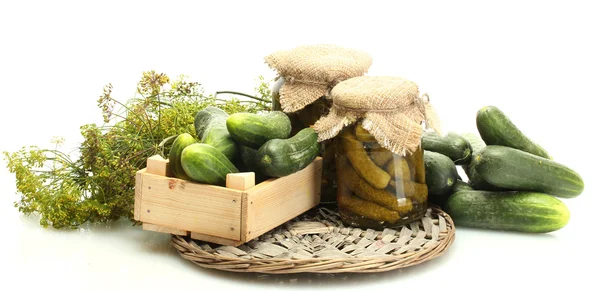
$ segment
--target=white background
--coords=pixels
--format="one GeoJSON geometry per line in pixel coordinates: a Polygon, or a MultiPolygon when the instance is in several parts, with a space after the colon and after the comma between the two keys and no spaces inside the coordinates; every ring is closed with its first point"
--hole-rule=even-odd
{"type": "Polygon", "coordinates": [[[374,275],[321,275],[264,276],[204,270],[180,258],[170,245],[168,235],[145,232],[126,221],[87,226],[77,231],[42,229],[36,217],[22,217],[12,205],[16,199],[14,177],[6,171],[4,160],[0,164],[1,290],[53,288],[64,290],[175,290],[190,289],[217,290],[293,288],[421,290],[425,288],[475,290],[518,288],[562,289],[582,284],[597,286],[598,236],[597,150],[598,112],[596,102],[600,94],[600,17],[593,1],[498,1],[494,4],[482,1],[336,2],[334,1],[213,2],[209,4],[175,1],[98,1],[94,4],[57,1],[0,1],[0,151],[14,151],[25,145],[48,146],[53,135],[67,138],[67,151],[80,142],[79,125],[101,122],[101,114],[95,103],[105,84],[113,83],[115,97],[124,100],[133,96],[136,83],[144,70],[156,70],[174,77],[182,73],[203,84],[206,91],[233,90],[252,93],[259,74],[271,78],[275,75],[263,62],[263,57],[272,52],[305,44],[329,43],[366,50],[375,60],[368,74],[402,76],[419,83],[422,92],[428,92],[438,110],[446,130],[475,133],[475,112],[485,105],[497,105],[533,139],[541,144],[560,162],[579,172],[587,185],[582,196],[564,201],[571,211],[571,220],[565,228],[550,234],[533,235],[458,228],[455,242],[445,256],[412,268],[374,275]]]}

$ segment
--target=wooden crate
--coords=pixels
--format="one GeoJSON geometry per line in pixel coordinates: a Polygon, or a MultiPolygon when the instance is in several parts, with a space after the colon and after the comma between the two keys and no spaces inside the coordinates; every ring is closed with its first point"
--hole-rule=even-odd
{"type": "Polygon", "coordinates": [[[207,185],[179,179],[172,177],[168,170],[168,161],[158,156],[148,158],[146,167],[136,173],[134,218],[143,223],[143,229],[153,231],[182,235],[189,235],[195,239],[226,245],[237,246],[253,239],[316,206],[320,201],[322,158],[318,157],[308,166],[300,171],[284,177],[268,180],[254,186],[254,173],[228,174],[226,187],[207,185]]]}

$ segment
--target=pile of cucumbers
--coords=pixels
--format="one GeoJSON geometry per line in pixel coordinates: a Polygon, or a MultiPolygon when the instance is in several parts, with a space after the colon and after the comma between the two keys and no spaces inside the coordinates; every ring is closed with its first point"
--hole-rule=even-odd
{"type": "Polygon", "coordinates": [[[242,172],[255,172],[257,182],[273,177],[282,177],[292,174],[305,168],[315,159],[319,152],[320,146],[317,140],[317,133],[311,128],[306,128],[291,136],[291,123],[289,117],[281,111],[275,111],[263,113],[237,113],[230,115],[218,108],[210,106],[198,112],[195,117],[194,124],[196,136],[186,133],[179,134],[175,139],[169,152],[169,165],[172,175],[177,178],[213,185],[224,186],[227,174],[242,172]]]}
{"type": "Polygon", "coordinates": [[[559,199],[578,197],[583,191],[584,183],[581,176],[572,169],[552,159],[544,148],[530,139],[509,119],[505,113],[495,106],[485,106],[477,112],[476,123],[479,135],[471,133],[462,134],[452,133],[442,136],[429,132],[423,136],[422,141],[425,157],[426,176],[430,202],[439,206],[451,215],[456,225],[470,227],[500,230],[539,233],[551,232],[560,229],[566,225],[570,218],[569,208],[559,199]],[[456,167],[462,167],[469,181],[462,181],[456,167]]]}

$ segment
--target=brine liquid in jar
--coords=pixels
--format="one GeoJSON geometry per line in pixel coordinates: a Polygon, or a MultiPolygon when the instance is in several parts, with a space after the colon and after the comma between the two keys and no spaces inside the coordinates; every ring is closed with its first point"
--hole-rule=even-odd
{"type": "Polygon", "coordinates": [[[425,179],[425,170],[423,158],[423,151],[421,147],[413,153],[405,156],[396,154],[381,146],[370,133],[359,123],[345,127],[335,139],[336,144],[337,199],[339,212],[344,223],[354,227],[378,229],[397,227],[420,218],[427,212],[427,197],[428,191],[425,179]]]}

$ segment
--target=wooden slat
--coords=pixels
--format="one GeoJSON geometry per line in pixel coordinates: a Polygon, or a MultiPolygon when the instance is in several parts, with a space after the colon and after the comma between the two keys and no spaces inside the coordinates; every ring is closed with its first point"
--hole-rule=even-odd
{"type": "Polygon", "coordinates": [[[148,158],[147,161],[146,172],[148,173],[166,177],[168,172],[168,159],[164,159],[159,155],[155,155],[153,156],[148,158]]]}
{"type": "Polygon", "coordinates": [[[248,241],[255,238],[297,216],[317,205],[320,201],[322,158],[318,157],[311,164],[304,169],[296,173],[283,177],[266,181],[252,188],[247,191],[247,199],[242,207],[242,212],[245,216],[242,220],[247,224],[241,227],[245,230],[242,239],[248,241]]]}
{"type": "Polygon", "coordinates": [[[217,244],[231,246],[238,246],[244,243],[244,241],[236,240],[225,239],[225,238],[208,235],[200,233],[191,232],[190,235],[192,239],[195,239],[207,242],[215,243],[217,244]]]}
{"type": "Polygon", "coordinates": [[[166,233],[184,236],[188,234],[188,232],[183,230],[178,229],[166,226],[157,225],[148,223],[143,223],[142,227],[144,231],[145,230],[153,231],[157,232],[166,233]]]}
{"type": "Polygon", "coordinates": [[[249,203],[248,202],[248,195],[247,191],[246,191],[242,193],[241,206],[241,222],[240,220],[241,225],[240,240],[245,242],[250,241],[246,238],[248,238],[248,207],[249,203]]]}
{"type": "Polygon", "coordinates": [[[193,232],[216,236],[232,240],[239,240],[241,228],[241,206],[242,192],[222,187],[200,184],[178,179],[144,173],[143,178],[141,211],[140,220],[147,223],[161,225],[193,232]]]}
{"type": "Polygon", "coordinates": [[[255,172],[243,172],[241,173],[233,173],[227,174],[226,179],[226,187],[232,189],[240,190],[242,191],[246,190],[255,186],[255,172]]]}
{"type": "Polygon", "coordinates": [[[134,205],[134,219],[138,221],[140,221],[141,217],[141,211],[142,195],[143,173],[145,173],[146,169],[142,169],[136,172],[136,178],[135,182],[136,182],[135,188],[134,205]]]}

